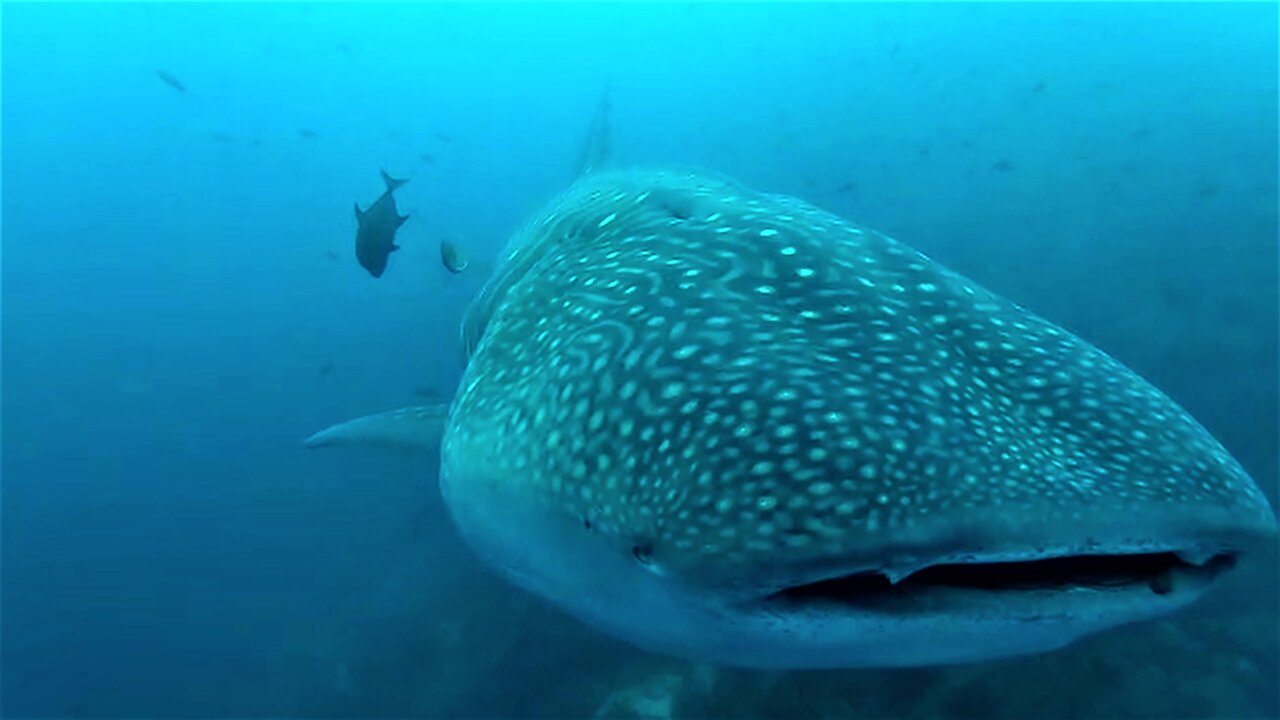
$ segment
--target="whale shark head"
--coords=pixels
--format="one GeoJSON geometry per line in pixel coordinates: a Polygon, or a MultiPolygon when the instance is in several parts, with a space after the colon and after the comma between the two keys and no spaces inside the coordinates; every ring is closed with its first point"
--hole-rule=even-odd
{"type": "Polygon", "coordinates": [[[1097,631],[1175,611],[1201,596],[1257,542],[1275,534],[1275,516],[1254,483],[1213,437],[1166,396],[1102,351],[892,239],[801,202],[702,174],[631,171],[586,175],[512,239],[503,265],[476,301],[463,331],[471,355],[444,429],[440,483],[448,508],[465,538],[508,578],[611,634],[652,650],[727,664],[763,667],[893,666],[962,662],[1055,649],[1097,631]]]}

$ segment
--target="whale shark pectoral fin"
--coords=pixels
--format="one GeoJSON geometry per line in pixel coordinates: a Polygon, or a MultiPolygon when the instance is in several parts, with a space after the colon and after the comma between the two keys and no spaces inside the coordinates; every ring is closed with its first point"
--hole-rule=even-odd
{"type": "Polygon", "coordinates": [[[305,447],[323,447],[341,445],[362,445],[407,448],[430,448],[439,446],[450,406],[443,404],[412,406],[358,418],[332,426],[305,439],[302,443],[305,447]]]}

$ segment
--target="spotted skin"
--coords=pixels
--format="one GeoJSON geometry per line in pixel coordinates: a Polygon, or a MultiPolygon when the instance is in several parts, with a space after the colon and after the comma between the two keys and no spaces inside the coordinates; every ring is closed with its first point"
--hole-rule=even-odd
{"type": "Polygon", "coordinates": [[[728,182],[695,175],[633,172],[592,177],[575,187],[516,241],[518,253],[537,258],[523,274],[505,284],[469,366],[452,415],[446,452],[474,443],[494,448],[483,473],[497,482],[527,484],[529,493],[590,523],[593,531],[652,548],[655,557],[674,567],[697,566],[703,557],[747,566],[856,555],[872,536],[918,539],[1033,508],[1037,524],[1080,522],[1091,512],[1121,512],[1150,503],[1194,506],[1269,524],[1270,512],[1252,481],[1218,443],[1167,397],[1101,351],[883,235],[794,199],[757,193],[728,182]]]}
{"type": "Polygon", "coordinates": [[[973,559],[1012,559],[1081,553],[1216,549],[1274,530],[1273,512],[1246,473],[1208,433],[1164,394],[1085,341],[972,283],[905,245],[793,198],[758,193],[727,180],[699,174],[631,171],[588,175],[513,238],[505,263],[474,304],[463,329],[470,358],[444,437],[442,483],[457,505],[469,494],[573,525],[574,542],[606,548],[683,587],[709,587],[747,597],[841,573],[873,569],[897,579],[924,565],[973,559]]]}

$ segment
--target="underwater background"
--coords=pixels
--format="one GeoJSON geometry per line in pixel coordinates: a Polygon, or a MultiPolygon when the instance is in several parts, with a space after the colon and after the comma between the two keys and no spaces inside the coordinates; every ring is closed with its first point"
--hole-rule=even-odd
{"type": "Polygon", "coordinates": [[[573,164],[603,88],[611,88],[613,152],[625,164],[708,168],[764,191],[787,193],[884,232],[1089,340],[1153,382],[1189,411],[1244,464],[1275,505],[1278,467],[1277,12],[1276,4],[250,4],[4,4],[2,14],[3,379],[0,710],[8,717],[370,717],[1247,718],[1280,716],[1277,572],[1274,548],[1191,610],[1165,620],[1119,629],[1052,654],[949,668],[781,673],[722,669],[643,653],[593,631],[490,574],[457,538],[436,492],[436,453],[305,452],[298,441],[333,422],[398,406],[448,400],[463,366],[458,321],[507,237],[573,179],[573,164]],[[396,196],[409,219],[385,277],[375,280],[355,263],[353,201],[365,207],[384,190],[378,170],[411,180],[396,196]],[[440,241],[456,242],[473,266],[454,276],[439,261],[440,241]]]}

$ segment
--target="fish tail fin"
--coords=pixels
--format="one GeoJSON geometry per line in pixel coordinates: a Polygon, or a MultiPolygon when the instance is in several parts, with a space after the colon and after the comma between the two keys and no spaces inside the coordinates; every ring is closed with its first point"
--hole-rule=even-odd
{"type": "Polygon", "coordinates": [[[392,192],[410,181],[407,179],[398,179],[391,176],[384,170],[380,170],[381,176],[387,188],[387,192],[392,192]]]}
{"type": "Polygon", "coordinates": [[[358,222],[363,220],[364,215],[364,211],[361,210],[358,203],[353,203],[354,208],[355,216],[358,222]]]}
{"type": "Polygon", "coordinates": [[[397,218],[396,226],[397,228],[401,226],[409,219],[410,215],[406,214],[397,218]]]}

